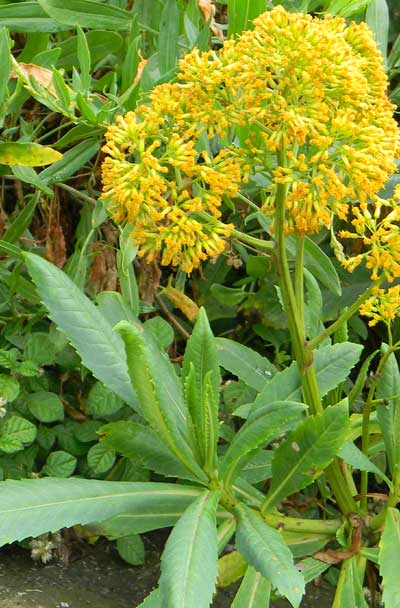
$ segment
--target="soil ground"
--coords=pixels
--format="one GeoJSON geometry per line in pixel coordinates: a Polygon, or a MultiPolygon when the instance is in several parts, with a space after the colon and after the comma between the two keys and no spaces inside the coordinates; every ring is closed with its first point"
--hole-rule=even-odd
{"type": "MultiPolygon", "coordinates": [[[[44,566],[33,562],[28,551],[18,547],[3,548],[0,552],[0,608],[135,608],[156,584],[159,574],[159,550],[150,539],[146,555],[147,561],[146,567],[131,567],[122,561],[111,544],[100,542],[95,547],[85,546],[82,550],[83,555],[66,566],[60,562],[52,562],[44,566]]],[[[310,586],[306,597],[300,608],[329,608],[331,604],[331,590],[310,586]]],[[[234,592],[228,590],[219,592],[213,603],[213,608],[230,608],[234,592]]],[[[289,605],[285,602],[276,602],[273,608],[285,608],[289,605]]]]}

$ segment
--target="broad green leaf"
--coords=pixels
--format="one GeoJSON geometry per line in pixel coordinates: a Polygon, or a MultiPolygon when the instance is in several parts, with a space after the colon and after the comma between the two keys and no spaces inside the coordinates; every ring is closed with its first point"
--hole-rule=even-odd
{"type": "Polygon", "coordinates": [[[331,1],[326,10],[332,14],[346,18],[359,14],[367,8],[371,0],[331,0],[331,1]]]}
{"type": "Polygon", "coordinates": [[[134,422],[128,421],[119,421],[106,424],[99,430],[99,434],[104,436],[103,442],[125,457],[130,458],[134,458],[143,464],[143,466],[167,477],[174,477],[188,479],[195,481],[198,477],[189,472],[168,447],[161,441],[157,432],[150,428],[134,422]]]}
{"type": "Polygon", "coordinates": [[[23,449],[24,444],[28,444],[33,442],[37,433],[35,425],[23,418],[18,416],[11,416],[1,425],[0,436],[0,450],[10,453],[23,449]]]}
{"type": "Polygon", "coordinates": [[[252,21],[260,14],[266,11],[266,4],[265,0],[228,0],[228,36],[239,34],[244,30],[249,29],[252,25],[252,21]]]}
{"type": "Polygon", "coordinates": [[[55,32],[67,30],[68,27],[52,19],[48,18],[48,16],[38,4],[37,1],[26,1],[28,2],[10,3],[0,6],[0,27],[6,27],[11,31],[24,33],[55,32]]]}
{"type": "Polygon", "coordinates": [[[39,392],[29,394],[26,399],[28,404],[29,409],[35,418],[42,422],[48,423],[64,419],[64,407],[62,402],[58,395],[51,392],[41,391],[39,392]]]}
{"type": "Polygon", "coordinates": [[[105,473],[107,471],[112,467],[115,461],[116,457],[115,451],[111,449],[105,444],[102,442],[96,444],[90,448],[87,455],[87,459],[89,466],[93,471],[94,473],[99,474],[105,473]]]}
{"type": "Polygon", "coordinates": [[[39,196],[35,196],[31,198],[31,199],[18,214],[9,226],[3,235],[2,240],[9,243],[15,243],[24,232],[30,225],[39,200],[39,196]]]}
{"type": "Polygon", "coordinates": [[[357,557],[353,557],[345,560],[342,563],[339,579],[332,608],[367,608],[367,605],[364,594],[358,571],[357,562],[357,557]]]}
{"type": "Polygon", "coordinates": [[[217,569],[217,555],[216,510],[220,494],[216,492],[204,492],[188,508],[175,526],[167,541],[162,557],[161,565],[160,589],[164,608],[186,608],[190,606],[201,608],[209,608],[215,588],[217,569]]]}
{"type": "Polygon", "coordinates": [[[169,347],[172,343],[174,339],[174,331],[172,327],[166,320],[161,317],[157,316],[152,318],[145,321],[144,326],[153,336],[157,343],[161,349],[165,349],[169,347]]]}
{"type": "Polygon", "coordinates": [[[306,584],[312,581],[319,576],[331,566],[319,560],[310,557],[303,560],[297,564],[298,569],[303,575],[306,584]]]}
{"type": "Polygon", "coordinates": [[[382,479],[388,484],[389,488],[392,488],[392,483],[384,473],[352,442],[346,441],[339,450],[338,455],[341,458],[355,469],[366,471],[373,473],[382,479]]]}
{"type": "Polygon", "coordinates": [[[159,588],[156,588],[149,594],[137,608],[162,608],[162,600],[160,590],[159,588]]]}
{"type": "Polygon", "coordinates": [[[24,347],[24,358],[34,361],[37,365],[51,365],[55,363],[56,353],[56,345],[49,335],[49,334],[42,332],[33,332],[28,335],[24,347]]]}
{"type": "Polygon", "coordinates": [[[7,31],[5,27],[1,27],[0,32],[0,55],[2,63],[2,69],[0,73],[0,119],[2,123],[3,117],[3,103],[6,97],[8,84],[9,80],[10,64],[10,38],[7,31]]]}
{"type": "Polygon", "coordinates": [[[267,525],[260,516],[244,505],[239,505],[235,510],[238,521],[236,533],[236,544],[238,549],[247,562],[258,572],[268,579],[278,590],[295,608],[299,606],[304,590],[304,580],[302,576],[294,566],[292,554],[282,539],[278,531],[267,525]]]}
{"type": "Polygon", "coordinates": [[[52,148],[35,143],[25,142],[0,142],[0,164],[16,166],[26,166],[30,167],[47,165],[60,160],[63,155],[52,148]]]}
{"type": "Polygon", "coordinates": [[[39,425],[37,431],[37,435],[36,439],[38,444],[45,450],[49,452],[53,446],[56,439],[56,431],[52,428],[45,426],[39,425]]]}
{"type": "Polygon", "coordinates": [[[116,543],[116,547],[118,552],[120,556],[123,560],[131,565],[138,566],[144,564],[145,558],[144,545],[142,540],[139,535],[130,535],[118,539],[116,543]]]}
{"type": "Polygon", "coordinates": [[[150,518],[154,512],[158,513],[163,509],[181,511],[189,506],[191,502],[204,492],[198,488],[174,484],[154,483],[102,481],[73,478],[62,480],[54,478],[45,479],[1,482],[0,527],[0,546],[32,536],[38,536],[44,533],[79,524],[85,524],[110,518],[120,513],[129,511],[141,518],[150,518]]]}
{"type": "Polygon", "coordinates": [[[360,548],[360,555],[370,561],[378,565],[379,565],[379,548],[375,547],[365,547],[365,546],[360,548]]]}
{"type": "Polygon", "coordinates": [[[137,401],[130,382],[123,343],[120,337],[114,333],[107,322],[97,308],[65,274],[56,267],[37,255],[25,252],[24,256],[29,271],[37,287],[39,293],[49,312],[49,316],[68,337],[82,358],[83,364],[101,381],[132,407],[137,408],[137,401]]]}
{"type": "Polygon", "coordinates": [[[74,428],[74,434],[78,441],[83,442],[92,442],[98,440],[97,430],[102,426],[102,422],[99,420],[88,420],[81,423],[74,428]]]}
{"type": "Polygon", "coordinates": [[[297,425],[301,419],[306,408],[302,403],[284,402],[274,402],[264,409],[259,408],[257,417],[247,420],[240,430],[235,436],[224,455],[220,464],[220,477],[224,479],[228,486],[235,478],[239,474],[241,469],[251,458],[260,445],[268,443],[281,434],[297,425]]]}
{"type": "MultiPolygon", "coordinates": [[[[400,461],[400,373],[395,354],[392,353],[389,358],[381,373],[376,392],[376,397],[384,401],[378,405],[376,412],[379,424],[382,430],[387,456],[390,471],[394,474],[400,461]]],[[[386,352],[387,346],[383,345],[382,350],[386,352]]]]}
{"type": "Polygon", "coordinates": [[[191,473],[197,475],[198,479],[205,480],[206,476],[194,459],[188,443],[188,432],[185,407],[180,383],[166,355],[160,351],[150,334],[138,323],[132,324],[122,320],[115,328],[123,338],[127,355],[128,367],[132,384],[138,396],[142,412],[150,426],[159,433],[161,441],[165,441],[169,448],[191,473]],[[162,382],[158,381],[162,377],[162,382]]]}
{"type": "Polygon", "coordinates": [[[383,604],[388,608],[400,608],[400,600],[398,576],[400,565],[400,518],[399,509],[388,507],[385,521],[385,526],[379,544],[379,560],[380,572],[383,578],[383,604]]]}
{"type": "Polygon", "coordinates": [[[268,608],[269,606],[271,589],[271,584],[269,580],[264,577],[252,567],[248,565],[248,567],[238,591],[231,605],[231,608],[242,608],[246,605],[246,608],[268,608]]]}
{"type": "Polygon", "coordinates": [[[123,298],[120,293],[114,292],[101,292],[96,296],[95,301],[98,306],[98,308],[103,316],[108,322],[111,328],[112,328],[123,319],[130,322],[137,322],[138,320],[137,316],[133,313],[131,309],[123,298]]]}
{"type": "Polygon", "coordinates": [[[68,5],[62,0],[38,0],[41,7],[51,18],[58,22],[71,26],[80,26],[85,28],[119,30],[125,30],[130,28],[132,15],[126,11],[114,6],[92,0],[69,0],[68,5]]]}
{"type": "Polygon", "coordinates": [[[73,474],[77,464],[77,458],[64,451],[56,451],[49,454],[49,455],[43,468],[41,472],[50,477],[68,478],[73,474]]]}
{"type": "MultiPolygon", "coordinates": [[[[336,387],[347,378],[352,368],[356,365],[363,349],[362,345],[345,342],[323,347],[314,352],[314,365],[321,397],[336,387]]],[[[255,412],[258,408],[277,400],[287,400],[297,401],[301,399],[301,382],[296,361],[290,367],[276,374],[270,382],[266,383],[252,406],[239,407],[234,413],[246,418],[250,410],[255,412]]]]}
{"type": "Polygon", "coordinates": [[[100,382],[96,382],[89,391],[85,406],[85,412],[90,415],[93,416],[103,417],[112,415],[118,411],[123,407],[124,403],[120,398],[103,384],[100,382]]]}
{"type": "Polygon", "coordinates": [[[179,20],[180,18],[176,0],[165,0],[161,17],[160,28],[158,43],[158,64],[160,71],[160,77],[176,67],[179,47],[178,43],[179,39],[179,20]]]}
{"type": "Polygon", "coordinates": [[[272,466],[273,450],[268,450],[260,449],[243,468],[240,474],[245,480],[252,484],[260,483],[262,481],[268,480],[272,475],[272,466]]]}
{"type": "Polygon", "coordinates": [[[7,402],[11,402],[15,400],[18,396],[20,391],[20,385],[18,381],[10,375],[4,374],[0,374],[0,397],[7,402]]]}
{"type": "Polygon", "coordinates": [[[237,342],[223,338],[216,338],[215,340],[217,347],[219,365],[237,376],[247,384],[258,391],[262,391],[266,383],[276,371],[275,366],[267,359],[255,351],[237,342]]]}
{"type": "Polygon", "coordinates": [[[373,31],[378,47],[382,54],[384,61],[386,62],[389,28],[389,12],[386,0],[371,0],[367,7],[365,15],[365,20],[370,29],[373,31]]]}
{"type": "Polygon", "coordinates": [[[264,513],[284,498],[305,487],[314,481],[333,459],[346,439],[349,424],[348,411],[348,405],[345,401],[340,404],[326,408],[322,413],[307,418],[282,442],[275,452],[272,464],[272,477],[268,494],[263,506],[264,513]]]}

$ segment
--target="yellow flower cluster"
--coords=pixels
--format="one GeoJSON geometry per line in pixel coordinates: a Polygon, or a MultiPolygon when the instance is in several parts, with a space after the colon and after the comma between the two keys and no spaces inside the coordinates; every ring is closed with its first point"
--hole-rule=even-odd
{"type": "Polygon", "coordinates": [[[360,308],[360,313],[370,319],[368,323],[371,327],[375,325],[380,321],[384,321],[388,324],[394,320],[396,316],[400,316],[400,285],[397,285],[385,290],[378,287],[374,289],[374,293],[360,308]]]}
{"type": "Polygon", "coordinates": [[[240,183],[246,179],[243,173],[243,163],[233,147],[224,148],[213,156],[205,150],[197,150],[198,135],[190,122],[184,121],[185,105],[179,85],[164,84],[156,88],[151,95],[151,104],[140,106],[137,110],[118,117],[115,124],[108,129],[104,151],[107,155],[103,164],[103,198],[116,222],[132,224],[132,237],[139,246],[139,255],[151,260],[160,258],[161,264],[180,265],[188,274],[205,259],[217,257],[225,249],[225,240],[230,234],[232,226],[219,221],[221,204],[225,196],[233,197],[238,193],[240,183]]]}
{"type": "MultiPolygon", "coordinates": [[[[274,216],[277,192],[284,186],[286,193],[285,232],[303,236],[331,226],[333,217],[346,218],[351,205],[360,204],[358,213],[366,213],[367,203],[382,187],[396,168],[393,161],[398,140],[398,129],[386,94],[387,80],[372,34],[364,23],[347,25],[343,19],[328,16],[322,19],[286,11],[280,6],[257,17],[254,29],[225,42],[220,52],[194,50],[180,61],[177,82],[156,86],[145,105],[119,119],[108,131],[104,150],[107,156],[103,165],[104,198],[116,221],[133,224],[133,236],[141,248],[141,254],[151,258],[159,257],[163,264],[181,264],[188,273],[208,257],[216,257],[222,250],[232,227],[220,223],[220,207],[225,197],[235,198],[250,173],[260,176],[263,183],[262,210],[269,215],[274,216]],[[214,218],[205,220],[205,212],[214,218]]],[[[383,264],[383,251],[392,254],[389,243],[383,249],[379,240],[379,261],[376,247],[368,262],[371,266],[383,264]]]]}

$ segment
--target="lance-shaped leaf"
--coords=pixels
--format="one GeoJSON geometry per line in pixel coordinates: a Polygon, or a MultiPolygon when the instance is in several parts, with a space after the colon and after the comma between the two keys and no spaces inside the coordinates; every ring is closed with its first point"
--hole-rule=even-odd
{"type": "Polygon", "coordinates": [[[346,439],[349,422],[347,400],[337,405],[329,407],[321,413],[308,418],[301,423],[276,450],[272,465],[272,477],[268,494],[263,506],[263,512],[265,512],[287,496],[309,485],[331,462],[346,439]]]}
{"type": "Polygon", "coordinates": [[[189,471],[202,481],[206,481],[207,477],[197,463],[189,446],[190,437],[187,424],[185,407],[180,383],[166,355],[160,351],[151,334],[137,323],[131,324],[122,320],[115,328],[123,338],[127,355],[128,368],[132,384],[138,396],[142,413],[151,427],[158,433],[161,440],[165,442],[174,455],[180,460],[189,471]]]}
{"type": "MultiPolygon", "coordinates": [[[[342,564],[338,583],[332,608],[367,608],[367,605],[362,587],[362,581],[360,581],[357,562],[357,557],[353,557],[343,561],[342,564]]],[[[388,607],[392,607],[392,605],[387,604],[388,607]]]]}
{"type": "MultiPolygon", "coordinates": [[[[351,370],[359,360],[363,346],[348,342],[344,342],[319,348],[314,354],[314,365],[321,397],[336,387],[347,378],[351,370]]],[[[298,401],[301,397],[301,380],[296,361],[291,366],[276,374],[263,388],[252,405],[238,408],[234,413],[243,417],[247,417],[248,413],[268,403],[279,400],[286,400],[298,401]]]]}
{"type": "Polygon", "coordinates": [[[215,338],[219,364],[224,368],[237,376],[247,384],[258,391],[262,390],[267,382],[276,372],[276,368],[269,360],[250,348],[232,340],[224,338],[215,338]]]}
{"type": "Polygon", "coordinates": [[[231,608],[242,608],[246,605],[246,608],[268,608],[270,600],[271,584],[269,580],[264,577],[252,567],[248,566],[238,591],[231,605],[231,608]]]}
{"type": "Polygon", "coordinates": [[[102,442],[127,458],[133,458],[140,461],[145,467],[154,471],[167,477],[176,477],[182,479],[189,479],[194,481],[198,478],[189,472],[166,444],[161,441],[158,433],[149,427],[130,421],[116,421],[103,426],[98,430],[98,434],[103,435],[102,442]]]}
{"type": "Polygon", "coordinates": [[[392,608],[400,608],[399,580],[400,562],[400,515],[398,509],[389,507],[385,519],[385,527],[382,534],[379,546],[379,560],[380,572],[383,578],[383,601],[385,606],[392,608]]]}
{"type": "Polygon", "coordinates": [[[69,0],[68,4],[60,0],[38,0],[41,7],[51,18],[58,22],[72,26],[79,25],[86,28],[104,28],[114,30],[124,30],[130,28],[132,20],[132,14],[117,7],[92,0],[69,0]]]}
{"type": "Polygon", "coordinates": [[[25,142],[0,142],[0,164],[16,166],[27,166],[31,167],[47,165],[56,162],[62,158],[62,154],[52,148],[35,143],[25,142]]]}
{"type": "Polygon", "coordinates": [[[199,488],[173,484],[136,482],[113,482],[71,478],[65,479],[48,478],[44,479],[15,481],[11,480],[1,482],[0,527],[0,546],[32,536],[36,536],[78,524],[86,524],[107,519],[123,512],[135,513],[140,518],[151,518],[165,511],[179,513],[189,506],[203,491],[199,488]]]}
{"type": "Polygon", "coordinates": [[[193,502],[175,526],[167,542],[162,558],[160,589],[164,608],[209,608],[215,588],[218,555],[217,550],[216,512],[219,497],[219,492],[205,492],[193,502]]]}
{"type": "Polygon", "coordinates": [[[182,371],[185,390],[185,397],[188,409],[192,420],[194,432],[201,456],[210,465],[215,457],[216,447],[219,432],[218,413],[219,394],[221,381],[216,344],[204,309],[201,308],[191,336],[187,343],[182,371]]]}
{"type": "Polygon", "coordinates": [[[261,444],[268,443],[281,434],[297,425],[301,419],[306,408],[304,404],[293,402],[275,402],[257,411],[257,416],[249,419],[235,436],[222,459],[220,466],[220,477],[223,478],[227,485],[231,484],[240,471],[251,458],[261,444]]]}
{"type": "MultiPolygon", "coordinates": [[[[377,416],[383,435],[390,471],[394,472],[400,460],[400,374],[398,365],[395,354],[392,353],[389,358],[381,373],[376,392],[376,397],[385,401],[377,406],[377,416]]],[[[388,347],[384,345],[382,349],[384,352],[388,347]]]]}
{"type": "Polygon", "coordinates": [[[82,359],[83,364],[100,380],[134,409],[138,409],[138,403],[130,382],[126,360],[126,356],[122,339],[115,333],[96,307],[69,278],[65,273],[41,257],[30,253],[24,253],[24,259],[41,298],[49,313],[49,316],[68,337],[82,359]]]}
{"type": "Polygon", "coordinates": [[[261,518],[245,505],[239,505],[235,510],[238,520],[236,535],[236,542],[238,549],[247,562],[258,572],[268,579],[278,590],[282,595],[286,597],[295,608],[299,606],[304,590],[304,579],[294,565],[292,554],[282,539],[278,531],[270,527],[261,518]]]}

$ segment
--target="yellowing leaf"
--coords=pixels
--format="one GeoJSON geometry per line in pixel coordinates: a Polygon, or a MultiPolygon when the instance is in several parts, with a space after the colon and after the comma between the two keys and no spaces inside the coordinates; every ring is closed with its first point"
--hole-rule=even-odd
{"type": "Polygon", "coordinates": [[[48,165],[61,159],[63,155],[59,152],[49,147],[34,143],[28,142],[0,142],[0,164],[15,166],[31,166],[29,167],[48,165]]]}

